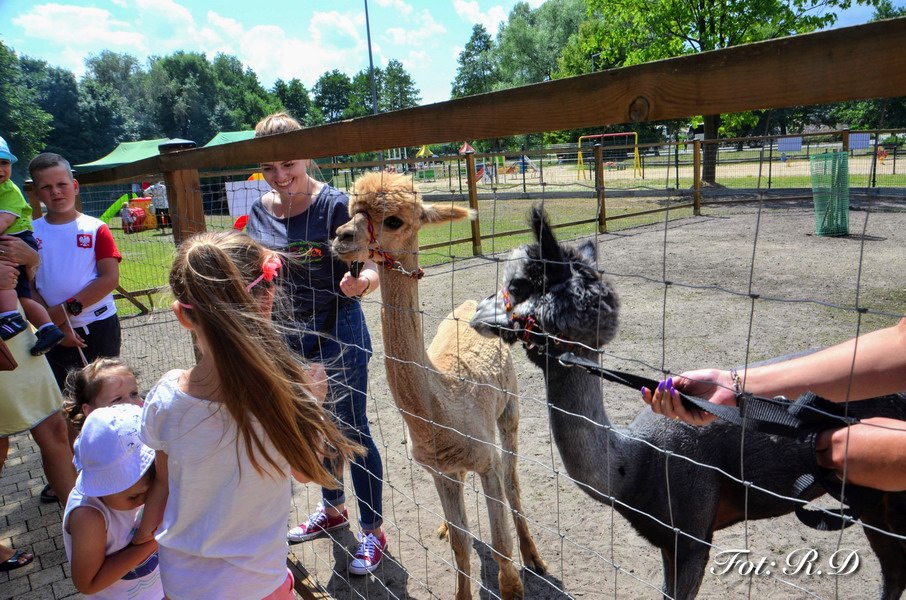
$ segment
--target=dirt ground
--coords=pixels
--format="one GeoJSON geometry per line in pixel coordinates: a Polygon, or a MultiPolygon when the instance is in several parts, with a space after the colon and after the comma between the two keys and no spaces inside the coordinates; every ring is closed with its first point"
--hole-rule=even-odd
{"type": "MultiPolygon", "coordinates": [[[[600,265],[613,280],[622,300],[621,331],[605,351],[604,366],[657,378],[660,367],[676,372],[696,367],[736,365],[841,341],[858,333],[858,314],[844,309],[858,303],[872,310],[861,322],[862,331],[892,324],[906,300],[906,271],[903,260],[906,233],[906,201],[890,198],[868,210],[854,199],[849,236],[838,238],[815,237],[815,217],[810,205],[779,205],[759,210],[751,205],[710,207],[703,216],[596,236],[600,265]]],[[[622,517],[584,494],[566,477],[549,429],[542,374],[526,361],[522,347],[512,348],[519,377],[521,408],[519,467],[525,511],[533,534],[551,570],[544,577],[523,570],[527,598],[549,600],[565,598],[660,598],[662,572],[660,554],[637,535],[622,517]]],[[[431,477],[412,460],[403,425],[386,385],[378,296],[374,294],[364,304],[376,351],[370,368],[370,416],[374,435],[384,458],[384,516],[390,544],[383,566],[370,577],[349,577],[347,548],[355,543],[352,532],[291,547],[293,555],[332,596],[339,599],[369,598],[453,599],[456,572],[449,544],[433,535],[443,516],[431,477]]],[[[699,598],[877,598],[879,567],[858,526],[839,533],[814,532],[789,515],[769,521],[749,521],[716,533],[711,554],[714,573],[706,573],[699,598]],[[747,577],[714,564],[714,556],[722,550],[748,548],[752,560],[784,561],[791,552],[816,549],[820,569],[836,550],[853,550],[860,563],[848,576],[770,573],[747,577]]],[[[463,300],[484,298],[498,289],[503,264],[483,258],[432,268],[421,282],[420,295],[427,343],[443,317],[463,300]]],[[[479,480],[469,477],[466,492],[473,543],[471,588],[476,598],[498,598],[497,569],[488,546],[489,526],[479,480]]],[[[602,382],[608,415],[617,426],[626,424],[644,407],[636,391],[602,382]]],[[[180,351],[158,351],[155,343],[132,349],[154,365],[184,363],[189,358],[182,343],[180,351]]],[[[302,519],[319,502],[320,492],[311,486],[294,485],[294,522],[302,519]]],[[[653,481],[646,493],[663,495],[661,481],[653,481]]],[[[688,489],[688,508],[695,511],[696,489],[688,489]]],[[[350,502],[351,517],[356,518],[355,502],[350,502]]]]}

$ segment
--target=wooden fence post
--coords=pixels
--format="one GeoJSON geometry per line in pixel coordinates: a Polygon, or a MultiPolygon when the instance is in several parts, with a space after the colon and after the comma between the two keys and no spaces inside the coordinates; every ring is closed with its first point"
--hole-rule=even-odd
{"type": "Polygon", "coordinates": [[[844,129],[841,133],[842,151],[847,152],[849,151],[849,136],[850,132],[849,129],[844,129]]]}
{"type": "MultiPolygon", "coordinates": [[[[175,244],[179,245],[183,240],[195,233],[206,231],[206,224],[203,206],[203,200],[200,179],[197,169],[184,169],[164,172],[164,178],[171,218],[171,224],[175,244]]],[[[160,154],[166,154],[176,151],[195,147],[195,143],[184,140],[171,140],[171,142],[159,145],[160,154]]]]}
{"type": "Polygon", "coordinates": [[[598,227],[598,233],[607,233],[606,210],[606,203],[604,183],[603,160],[603,144],[597,143],[594,147],[595,175],[595,183],[597,199],[598,227]]]}
{"type": "Polygon", "coordinates": [[[693,174],[694,182],[693,187],[694,191],[693,198],[693,214],[697,216],[701,216],[701,197],[702,175],[701,152],[702,140],[694,140],[693,145],[693,174]]]}
{"type": "Polygon", "coordinates": [[[475,217],[471,222],[472,249],[473,255],[477,256],[482,254],[481,236],[480,223],[478,214],[477,179],[476,165],[474,151],[468,151],[465,153],[466,163],[469,201],[470,208],[475,211],[475,217]]]}

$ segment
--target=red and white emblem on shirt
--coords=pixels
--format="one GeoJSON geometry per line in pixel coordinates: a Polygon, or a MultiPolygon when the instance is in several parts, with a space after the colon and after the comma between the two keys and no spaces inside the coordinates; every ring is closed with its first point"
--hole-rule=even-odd
{"type": "Polygon", "coordinates": [[[77,235],[77,244],[79,248],[92,248],[92,234],[88,233],[81,233],[77,235]]]}

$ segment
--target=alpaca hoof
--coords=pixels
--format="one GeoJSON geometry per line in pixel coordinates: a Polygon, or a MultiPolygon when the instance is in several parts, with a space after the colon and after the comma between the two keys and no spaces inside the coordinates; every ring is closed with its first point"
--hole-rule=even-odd
{"type": "Polygon", "coordinates": [[[446,522],[442,522],[436,531],[436,534],[439,539],[448,539],[448,527],[446,522]]]}
{"type": "Polygon", "coordinates": [[[536,555],[531,557],[525,558],[523,560],[525,568],[526,568],[537,574],[542,575],[546,574],[548,571],[548,567],[545,561],[540,556],[536,555]]]}

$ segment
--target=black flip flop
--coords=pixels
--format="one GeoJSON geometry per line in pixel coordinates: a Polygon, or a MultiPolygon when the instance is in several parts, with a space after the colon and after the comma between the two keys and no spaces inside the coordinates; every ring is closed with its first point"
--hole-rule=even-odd
{"type": "Polygon", "coordinates": [[[8,572],[28,565],[32,563],[34,559],[34,555],[33,555],[23,563],[18,562],[21,556],[28,553],[18,548],[9,559],[3,562],[0,562],[0,572],[8,572]]]}
{"type": "Polygon", "coordinates": [[[54,492],[49,484],[45,485],[40,494],[40,501],[43,503],[50,503],[59,502],[59,498],[54,492]]]}

